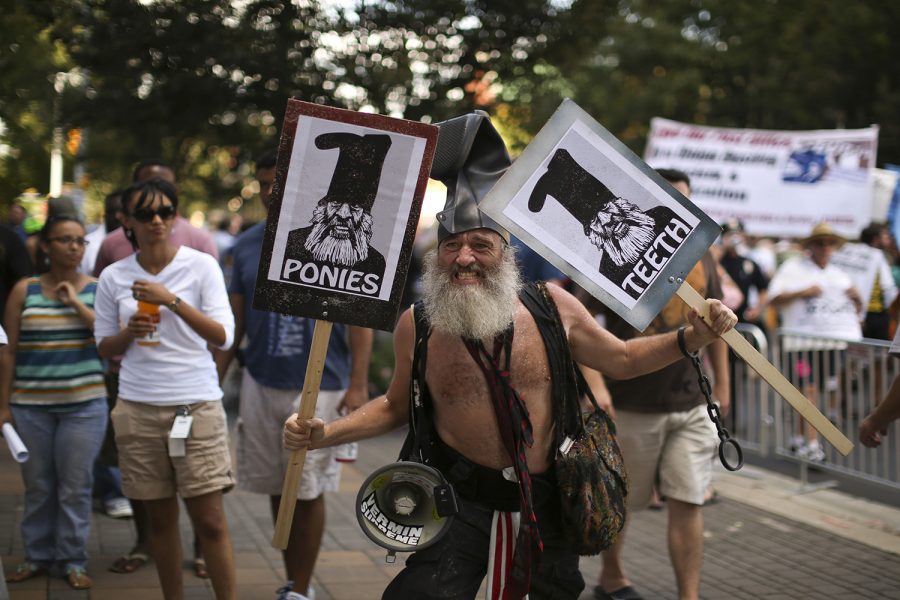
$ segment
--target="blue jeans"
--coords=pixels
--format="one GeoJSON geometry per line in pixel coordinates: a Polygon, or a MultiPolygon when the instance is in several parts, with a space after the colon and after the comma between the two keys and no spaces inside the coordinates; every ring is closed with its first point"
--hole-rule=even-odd
{"type": "Polygon", "coordinates": [[[93,497],[97,498],[104,503],[116,499],[124,497],[121,487],[121,476],[119,468],[102,464],[102,462],[99,458],[94,462],[93,475],[94,482],[93,487],[93,497]]]}
{"type": "Polygon", "coordinates": [[[90,528],[93,475],[93,465],[102,443],[107,425],[108,406],[104,397],[86,403],[71,412],[55,413],[23,406],[11,406],[17,431],[30,452],[29,460],[21,465],[25,489],[25,502],[21,530],[27,560],[46,567],[58,565],[61,574],[68,566],[86,566],[87,560],[86,546],[90,528]]]}

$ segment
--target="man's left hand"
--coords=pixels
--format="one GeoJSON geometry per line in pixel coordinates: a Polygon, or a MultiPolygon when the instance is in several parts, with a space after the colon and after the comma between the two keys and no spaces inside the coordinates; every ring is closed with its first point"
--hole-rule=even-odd
{"type": "Polygon", "coordinates": [[[700,341],[700,347],[707,345],[728,331],[734,328],[738,321],[737,317],[733,311],[726,306],[721,301],[714,299],[708,299],[707,302],[709,309],[709,320],[701,319],[697,312],[692,309],[688,316],[688,319],[700,341]]]}

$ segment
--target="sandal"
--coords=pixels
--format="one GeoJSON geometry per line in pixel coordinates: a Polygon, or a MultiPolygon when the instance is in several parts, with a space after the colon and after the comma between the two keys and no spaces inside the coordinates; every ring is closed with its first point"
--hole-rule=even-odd
{"type": "Polygon", "coordinates": [[[195,558],[193,562],[193,570],[196,577],[200,578],[205,579],[209,578],[209,576],[205,559],[201,558],[195,558]]]}
{"type": "Polygon", "coordinates": [[[28,561],[22,561],[12,573],[6,576],[5,581],[8,583],[15,583],[20,582],[45,574],[47,569],[35,563],[28,561]]]}
{"type": "Polygon", "coordinates": [[[132,552],[119,558],[109,567],[109,571],[116,573],[125,574],[133,573],[142,567],[150,558],[147,553],[139,552],[132,552]]]}
{"type": "Polygon", "coordinates": [[[78,566],[68,566],[66,569],[66,580],[70,587],[77,590],[89,589],[92,585],[92,580],[88,575],[84,567],[78,566]]]}

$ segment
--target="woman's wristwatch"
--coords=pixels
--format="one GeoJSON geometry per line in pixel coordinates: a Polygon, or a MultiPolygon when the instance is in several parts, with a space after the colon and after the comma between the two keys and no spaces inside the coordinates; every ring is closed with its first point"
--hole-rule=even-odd
{"type": "Polygon", "coordinates": [[[183,300],[176,296],[173,301],[167,304],[167,308],[172,312],[177,314],[179,311],[179,306],[183,300]]]}

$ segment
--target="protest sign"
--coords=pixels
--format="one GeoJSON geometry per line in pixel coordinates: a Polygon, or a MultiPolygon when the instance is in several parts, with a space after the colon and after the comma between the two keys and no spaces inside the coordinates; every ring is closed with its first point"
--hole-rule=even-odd
{"type": "MultiPolygon", "coordinates": [[[[256,309],[316,319],[298,415],[302,420],[314,417],[330,335],[334,321],[366,328],[394,329],[418,220],[439,130],[430,125],[306,103],[291,99],[288,104],[278,151],[275,182],[271,198],[253,302],[256,309]]],[[[306,455],[305,449],[292,452],[286,471],[272,545],[286,549],[306,455]]]]}
{"type": "Polygon", "coordinates": [[[858,315],[863,320],[869,305],[876,280],[878,278],[882,296],[881,301],[883,306],[887,307],[895,299],[897,291],[889,265],[883,251],[862,243],[844,243],[831,257],[830,264],[845,272],[851,277],[854,286],[859,293],[861,301],[861,308],[858,315]]]}
{"type": "Polygon", "coordinates": [[[734,217],[743,222],[748,233],[755,235],[804,237],[817,222],[827,222],[836,230],[853,239],[870,221],[873,198],[873,181],[872,172],[876,159],[878,126],[855,130],[784,131],[709,127],[653,118],[644,157],[651,166],[676,168],[684,171],[691,177],[693,202],[718,223],[734,217]]]}
{"type": "Polygon", "coordinates": [[[437,127],[378,115],[359,113],[290,100],[279,145],[276,173],[253,305],[258,309],[386,330],[393,330],[411,255],[412,246],[437,136],[437,127]]]}
{"type": "MultiPolygon", "coordinates": [[[[566,100],[497,184],[480,203],[479,208],[527,244],[637,329],[643,330],[675,293],[703,318],[708,318],[707,302],[683,279],[721,231],[717,224],[675,189],[571,100],[566,100]]],[[[731,348],[775,388],[802,416],[844,455],[852,449],[852,443],[742,336],[732,329],[723,338],[731,348]]]]}
{"type": "Polygon", "coordinates": [[[567,99],[480,205],[481,209],[539,253],[636,328],[642,331],[679,287],[688,272],[719,234],[721,228],[574,103],[567,99]]]}

